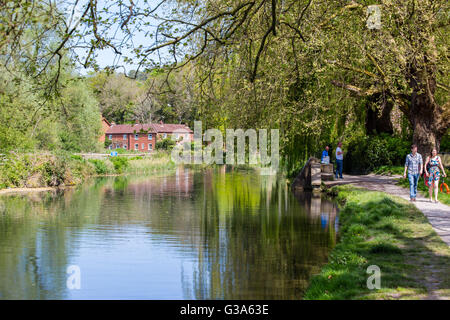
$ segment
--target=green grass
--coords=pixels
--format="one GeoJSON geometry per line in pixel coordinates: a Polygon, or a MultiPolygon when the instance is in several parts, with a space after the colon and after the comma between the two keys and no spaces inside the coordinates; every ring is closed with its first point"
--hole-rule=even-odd
{"type": "Polygon", "coordinates": [[[402,175],[404,171],[404,167],[402,166],[381,166],[371,171],[375,174],[384,175],[394,175],[394,174],[398,175],[402,175]]]}
{"type": "Polygon", "coordinates": [[[313,277],[303,299],[422,299],[428,297],[430,293],[446,297],[450,297],[450,276],[447,271],[450,260],[450,249],[434,231],[424,215],[411,204],[400,198],[383,193],[363,190],[348,185],[337,187],[333,190],[341,204],[345,203],[340,213],[340,240],[330,254],[328,263],[322,268],[321,273],[313,277]],[[377,265],[381,271],[381,290],[369,290],[366,285],[369,275],[366,271],[369,265],[377,265]],[[437,280],[435,284],[429,281],[429,276],[437,280]]]}
{"type": "Polygon", "coordinates": [[[141,159],[130,159],[128,168],[124,171],[127,173],[151,173],[167,171],[172,171],[176,169],[177,165],[172,161],[170,153],[166,152],[155,152],[152,156],[147,158],[141,159]]]}

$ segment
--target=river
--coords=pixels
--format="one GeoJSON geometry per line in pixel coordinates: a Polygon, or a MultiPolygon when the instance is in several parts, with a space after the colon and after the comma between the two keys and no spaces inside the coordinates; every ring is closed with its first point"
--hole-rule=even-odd
{"type": "Polygon", "coordinates": [[[238,170],[225,167],[199,171],[179,167],[175,174],[155,176],[123,176],[92,179],[79,186],[61,191],[4,195],[0,197],[0,299],[301,299],[312,274],[317,273],[335,244],[338,231],[337,206],[331,201],[305,193],[293,194],[284,179],[276,176],[262,176],[251,170],[238,170]]]}

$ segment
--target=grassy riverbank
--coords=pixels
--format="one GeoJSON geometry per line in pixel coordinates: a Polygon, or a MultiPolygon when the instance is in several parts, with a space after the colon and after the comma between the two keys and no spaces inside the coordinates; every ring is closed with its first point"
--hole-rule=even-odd
{"type": "Polygon", "coordinates": [[[79,184],[87,178],[93,176],[116,175],[132,173],[143,173],[148,174],[174,170],[176,166],[174,162],[170,159],[170,154],[163,152],[155,153],[150,157],[142,157],[138,156],[130,158],[120,157],[109,157],[106,159],[94,159],[86,160],[79,156],[68,153],[17,153],[11,152],[0,156],[0,189],[13,188],[30,188],[59,187],[79,184]]]}
{"type": "Polygon", "coordinates": [[[450,260],[450,249],[437,235],[423,214],[412,205],[400,198],[383,193],[363,190],[348,185],[332,188],[333,192],[337,193],[337,198],[343,205],[340,215],[340,240],[330,255],[328,264],[323,267],[319,275],[314,276],[304,297],[306,299],[417,299],[450,297],[450,276],[447,271],[450,260]],[[370,265],[377,265],[381,271],[381,290],[368,290],[366,283],[367,279],[370,275],[365,272],[370,265]]]}

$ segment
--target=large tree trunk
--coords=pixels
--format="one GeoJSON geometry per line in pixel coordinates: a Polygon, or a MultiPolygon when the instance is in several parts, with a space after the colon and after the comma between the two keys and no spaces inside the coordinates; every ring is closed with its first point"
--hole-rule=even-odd
{"type": "MultiPolygon", "coordinates": [[[[411,117],[413,117],[413,142],[417,145],[419,153],[424,157],[424,162],[426,156],[430,154],[432,148],[436,147],[439,153],[440,142],[442,135],[436,128],[437,123],[434,117],[430,116],[426,118],[420,115],[416,114],[412,114],[411,117]]],[[[426,110],[426,108],[423,109],[426,110]]]]}
{"type": "Polygon", "coordinates": [[[434,97],[436,86],[436,81],[432,66],[420,71],[411,72],[410,85],[413,90],[411,96],[408,117],[413,129],[413,142],[418,146],[418,152],[425,156],[429,154],[433,148],[437,148],[438,153],[439,151],[441,138],[446,132],[450,125],[450,119],[444,109],[435,102],[434,97]]]}

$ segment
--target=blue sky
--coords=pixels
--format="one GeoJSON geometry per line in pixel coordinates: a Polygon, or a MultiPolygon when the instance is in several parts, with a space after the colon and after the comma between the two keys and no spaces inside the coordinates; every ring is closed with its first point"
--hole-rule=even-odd
{"type": "MultiPolygon", "coordinates": [[[[124,46],[123,44],[120,48],[122,56],[116,54],[112,48],[107,48],[102,50],[98,50],[94,53],[97,55],[96,61],[102,69],[109,66],[122,66],[125,68],[119,68],[117,72],[129,72],[130,70],[137,69],[137,61],[133,61],[133,63],[124,63],[124,57],[133,58],[133,54],[130,49],[124,48],[126,44],[132,44],[134,48],[142,44],[145,47],[150,47],[154,40],[146,35],[146,32],[154,33],[156,30],[156,25],[160,22],[150,17],[147,22],[149,22],[149,26],[145,26],[145,32],[133,32],[131,40],[130,38],[124,46]]],[[[115,39],[123,39],[123,34],[116,24],[114,27],[107,30],[100,30],[102,35],[111,36],[116,33],[115,39]]],[[[154,53],[151,57],[154,61],[159,61],[161,57],[167,61],[169,57],[168,48],[162,48],[159,53],[154,53]]],[[[173,7],[169,4],[163,4],[157,9],[156,13],[160,16],[167,16],[173,7]]],[[[80,16],[86,2],[80,1],[76,8],[74,18],[75,21],[80,16]]],[[[74,50],[82,62],[86,54],[86,49],[79,48],[74,50]]],[[[93,71],[93,68],[86,69],[80,64],[78,64],[77,69],[82,74],[86,74],[90,71],[93,71]]],[[[159,4],[161,0],[149,0],[150,8],[152,8],[159,4]]],[[[98,6],[100,8],[106,4],[111,5],[111,1],[100,0],[98,6]]],[[[69,8],[68,12],[70,13],[73,6],[73,1],[64,4],[69,8]]],[[[143,5],[143,0],[138,0],[134,2],[137,8],[138,7],[143,5]]],[[[110,8],[111,12],[116,13],[118,12],[118,7],[112,5],[110,8]]],[[[84,42],[89,42],[92,37],[84,38],[84,42]]],[[[116,42],[116,44],[118,48],[120,43],[116,42]]],[[[139,71],[143,71],[142,67],[139,71]]]]}

